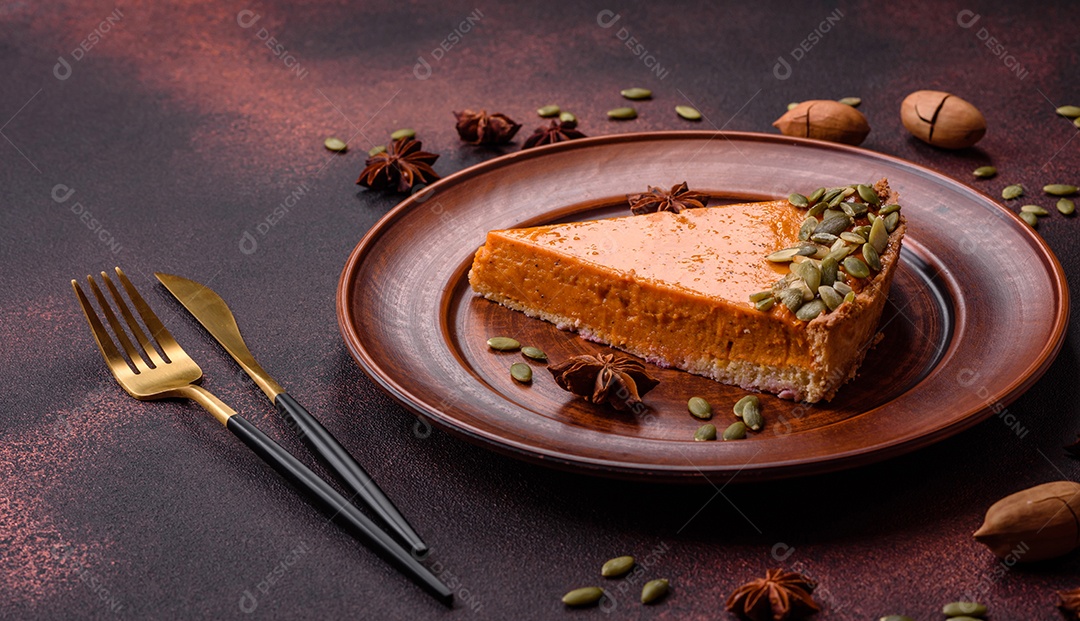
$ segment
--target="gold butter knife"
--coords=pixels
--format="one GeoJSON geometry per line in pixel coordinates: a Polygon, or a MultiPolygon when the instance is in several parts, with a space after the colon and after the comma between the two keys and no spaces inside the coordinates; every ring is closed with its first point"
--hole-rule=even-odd
{"type": "Polygon", "coordinates": [[[304,408],[289,395],[257,362],[245,343],[233,314],[223,299],[211,289],[197,282],[181,277],[159,272],[154,275],[217,341],[255,382],[275,405],[288,424],[325,463],[419,556],[427,553],[427,546],[407,521],[367,473],[338,441],[304,408]]]}

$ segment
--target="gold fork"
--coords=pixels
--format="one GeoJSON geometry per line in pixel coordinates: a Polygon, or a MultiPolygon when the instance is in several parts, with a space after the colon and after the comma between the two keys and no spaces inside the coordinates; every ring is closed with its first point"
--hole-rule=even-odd
{"type": "Polygon", "coordinates": [[[288,480],[335,520],[343,523],[385,559],[393,564],[446,605],[452,604],[453,592],[352,504],[302,463],[211,393],[196,383],[203,375],[200,367],[177,343],[120,268],[114,271],[127,295],[150,335],[145,333],[125,300],[106,272],[99,273],[112,299],[112,305],[92,276],[87,276],[88,284],[115,338],[115,343],[77,281],[71,282],[98,346],[113,376],[129,395],[141,400],[150,400],[174,397],[196,401],[261,458],[288,480]],[[131,341],[113,308],[113,303],[136,342],[131,341]]]}

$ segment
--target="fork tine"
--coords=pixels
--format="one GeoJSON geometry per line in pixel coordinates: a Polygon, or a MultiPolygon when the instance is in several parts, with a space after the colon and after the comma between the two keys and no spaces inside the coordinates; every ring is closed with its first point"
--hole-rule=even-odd
{"type": "Polygon", "coordinates": [[[115,271],[142,319],[147,327],[151,332],[151,337],[160,344],[164,352],[171,360],[174,356],[174,352],[184,356],[184,351],[160,321],[157,316],[145,301],[125,274],[119,267],[114,267],[115,271]]]}
{"type": "Polygon", "coordinates": [[[77,281],[73,279],[71,283],[77,296],[82,310],[90,326],[99,349],[111,370],[115,373],[116,368],[129,368],[128,363],[121,355],[88,299],[77,281]]]}
{"type": "Polygon", "coordinates": [[[135,338],[142,346],[145,357],[151,360],[155,366],[166,363],[144,332],[132,314],[127,304],[106,272],[102,271],[101,276],[121,313],[135,338]]]}
{"type": "Polygon", "coordinates": [[[145,362],[124,331],[108,301],[92,276],[87,275],[89,285],[98,302],[101,309],[117,340],[130,359],[137,372],[147,370],[151,367],[145,362]]]}

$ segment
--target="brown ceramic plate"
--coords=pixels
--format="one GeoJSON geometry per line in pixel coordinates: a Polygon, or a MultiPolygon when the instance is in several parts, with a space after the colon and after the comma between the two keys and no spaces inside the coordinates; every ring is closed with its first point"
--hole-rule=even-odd
{"type": "Polygon", "coordinates": [[[1068,318],[1067,286],[1059,263],[1037,233],[988,197],[946,176],[901,160],[857,148],[772,135],[702,132],[666,132],[590,138],[506,155],[454,174],[402,202],[370,230],[351,254],[340,279],[336,303],[342,335],[360,366],[396,399],[431,422],[466,439],[513,456],[566,469],[618,477],[663,480],[754,480],[816,473],[866,464],[931,444],[995,415],[1006,425],[1017,424],[1003,407],[1021,395],[1047,369],[1061,346],[1068,318]],[[700,423],[686,412],[687,397],[701,394],[713,404],[719,429],[734,421],[730,407],[745,391],[682,372],[651,367],[662,383],[645,398],[652,411],[644,416],[616,413],[589,405],[559,389],[544,366],[536,363],[531,386],[518,385],[507,372],[511,363],[526,360],[518,353],[495,353],[485,345],[489,336],[508,335],[545,350],[552,361],[604,348],[473,295],[466,280],[472,257],[488,230],[628,214],[625,194],[684,181],[725,201],[777,199],[792,191],[876,180],[883,176],[900,194],[909,227],[882,324],[884,339],[869,353],[859,375],[831,403],[809,406],[762,395],[767,428],[743,441],[695,442],[692,435],[700,423]]]}

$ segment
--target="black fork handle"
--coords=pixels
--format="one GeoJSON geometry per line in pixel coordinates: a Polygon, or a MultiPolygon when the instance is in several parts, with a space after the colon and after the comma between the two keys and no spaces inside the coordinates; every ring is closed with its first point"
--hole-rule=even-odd
{"type": "Polygon", "coordinates": [[[240,415],[232,415],[225,426],[264,461],[305,494],[321,509],[329,514],[332,520],[343,523],[380,556],[395,566],[446,606],[452,605],[453,592],[397,542],[384,532],[340,494],[308,468],[240,415]]]}

